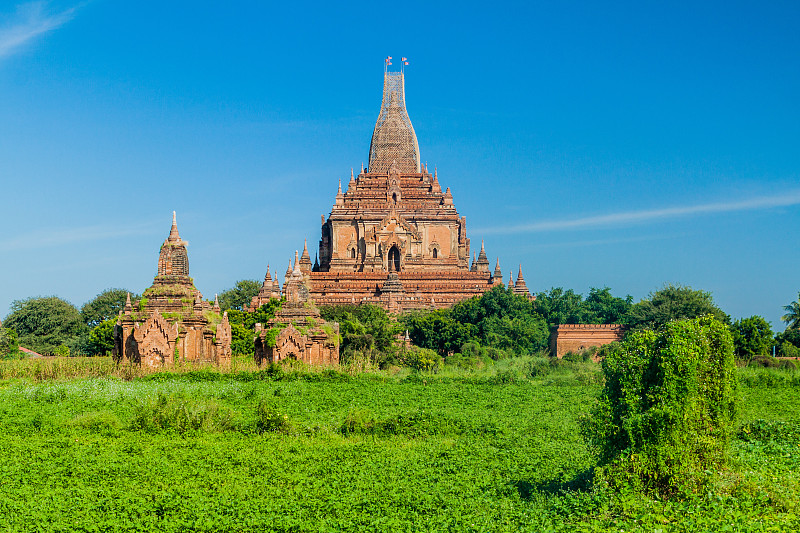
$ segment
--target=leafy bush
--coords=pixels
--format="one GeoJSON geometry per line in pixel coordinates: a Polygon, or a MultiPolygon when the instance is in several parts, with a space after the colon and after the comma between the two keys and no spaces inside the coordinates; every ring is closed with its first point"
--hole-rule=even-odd
{"type": "Polygon", "coordinates": [[[787,341],[784,341],[780,343],[778,351],[780,356],[785,357],[792,357],[796,358],[800,357],[800,348],[799,348],[787,341]]]}
{"type": "Polygon", "coordinates": [[[102,410],[104,411],[90,412],[81,414],[70,421],[70,425],[76,427],[84,428],[94,432],[106,435],[113,435],[122,427],[122,423],[114,412],[109,410],[102,410]]]}
{"type": "Polygon", "coordinates": [[[661,331],[643,330],[632,334],[613,352],[608,353],[602,364],[605,386],[591,415],[583,420],[583,434],[600,459],[598,482],[653,490],[659,493],[694,492],[705,486],[712,472],[725,461],[726,446],[733,431],[736,397],[732,337],[726,325],[711,316],[671,322],[661,331]]]}
{"type": "Polygon", "coordinates": [[[590,348],[586,350],[582,350],[578,352],[568,352],[563,356],[563,360],[569,362],[574,362],[578,363],[591,361],[593,354],[597,351],[595,346],[590,348]]]}
{"type": "Polygon", "coordinates": [[[167,395],[160,392],[154,401],[139,403],[136,407],[133,418],[130,423],[130,429],[144,431],[149,433],[168,432],[184,433],[205,432],[218,432],[230,430],[235,428],[233,411],[212,401],[208,402],[201,402],[189,397],[181,395],[167,395]]]}
{"type": "Polygon", "coordinates": [[[402,355],[401,360],[404,365],[416,370],[429,371],[438,369],[442,362],[442,357],[432,350],[412,346],[402,355]]]}
{"type": "Polygon", "coordinates": [[[0,327],[0,359],[10,359],[17,358],[19,354],[16,331],[10,328],[4,328],[0,327]]]}
{"type": "Polygon", "coordinates": [[[256,428],[258,433],[274,432],[279,433],[289,433],[291,430],[291,424],[287,415],[283,414],[277,409],[273,403],[266,399],[262,399],[259,403],[256,409],[256,428]]]}
{"type": "Polygon", "coordinates": [[[749,366],[769,368],[779,368],[780,364],[779,360],[771,356],[755,356],[750,361],[749,366]]]}
{"type": "Polygon", "coordinates": [[[70,355],[70,350],[68,346],[62,344],[57,347],[53,350],[53,354],[56,356],[63,357],[69,357],[70,355]]]}
{"type": "Polygon", "coordinates": [[[252,357],[254,354],[255,323],[261,323],[264,328],[281,308],[281,301],[276,298],[272,298],[268,303],[263,305],[256,311],[251,313],[235,309],[228,310],[228,317],[231,328],[232,338],[231,345],[232,353],[236,355],[246,355],[252,357]]]}

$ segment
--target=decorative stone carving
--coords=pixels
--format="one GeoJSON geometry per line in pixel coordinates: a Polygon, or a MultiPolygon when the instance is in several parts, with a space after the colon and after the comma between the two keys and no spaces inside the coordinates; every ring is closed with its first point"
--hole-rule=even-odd
{"type": "Polygon", "coordinates": [[[178,337],[178,328],[177,324],[170,325],[159,313],[153,310],[150,317],[141,325],[135,323],[133,337],[137,345],[139,358],[138,362],[147,367],[156,367],[173,362],[175,343],[178,337]]]}

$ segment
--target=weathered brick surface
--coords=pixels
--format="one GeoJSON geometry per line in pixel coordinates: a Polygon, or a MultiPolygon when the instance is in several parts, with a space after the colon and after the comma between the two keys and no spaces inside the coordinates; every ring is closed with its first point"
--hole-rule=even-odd
{"type": "Polygon", "coordinates": [[[578,352],[593,346],[600,346],[621,340],[624,332],[624,326],[617,324],[562,324],[551,329],[550,342],[550,353],[561,359],[567,352],[578,352]]]}

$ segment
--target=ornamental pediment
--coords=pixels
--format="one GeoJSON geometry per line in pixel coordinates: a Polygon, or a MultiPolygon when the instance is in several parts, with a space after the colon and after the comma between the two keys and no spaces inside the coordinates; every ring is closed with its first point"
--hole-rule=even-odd
{"type": "Polygon", "coordinates": [[[417,229],[394,210],[392,210],[381,222],[379,228],[375,233],[384,234],[410,234],[415,239],[420,239],[417,229]]]}

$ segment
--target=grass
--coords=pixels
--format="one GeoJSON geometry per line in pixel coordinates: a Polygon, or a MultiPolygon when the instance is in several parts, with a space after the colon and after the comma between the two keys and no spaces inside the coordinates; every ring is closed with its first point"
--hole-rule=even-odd
{"type": "Polygon", "coordinates": [[[148,374],[125,371],[104,360],[14,361],[0,363],[0,531],[745,531],[787,531],[796,529],[800,485],[800,389],[793,373],[767,369],[740,369],[742,402],[740,434],[731,447],[732,465],[719,475],[715,490],[683,501],[663,501],[636,494],[612,494],[586,484],[594,463],[578,433],[578,421],[599,390],[598,366],[588,363],[552,364],[539,358],[519,358],[478,370],[444,368],[437,374],[420,374],[397,369],[362,374],[335,369],[256,369],[239,360],[232,372],[189,367],[148,374]]]}

